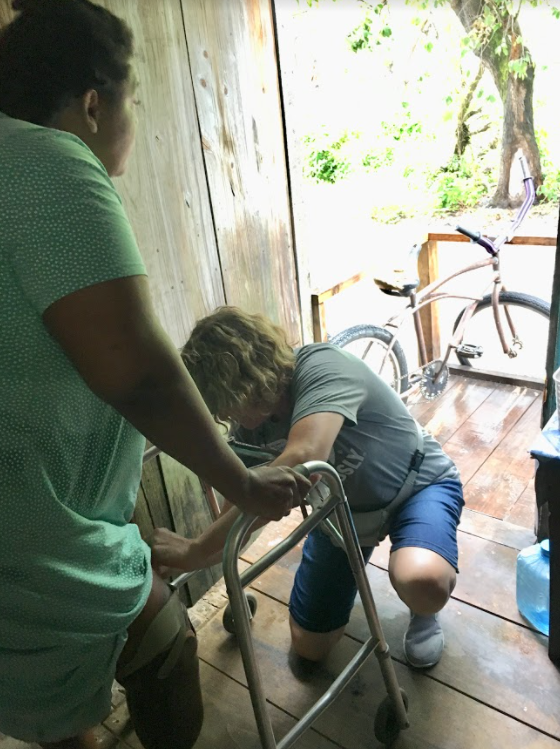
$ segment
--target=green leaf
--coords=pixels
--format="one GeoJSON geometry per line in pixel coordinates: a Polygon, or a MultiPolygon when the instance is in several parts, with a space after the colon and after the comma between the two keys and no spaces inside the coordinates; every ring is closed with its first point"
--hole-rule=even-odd
{"type": "Polygon", "coordinates": [[[493,95],[491,94],[487,96],[486,100],[491,103],[495,103],[496,101],[496,97],[493,95]]]}
{"type": "Polygon", "coordinates": [[[428,42],[425,46],[426,51],[429,53],[433,50],[433,44],[432,42],[428,42]]]}
{"type": "Polygon", "coordinates": [[[445,98],[445,103],[449,106],[453,101],[453,97],[449,95],[445,98]]]}
{"type": "Polygon", "coordinates": [[[386,26],[382,29],[381,34],[384,37],[388,37],[392,36],[392,31],[390,27],[386,26]]]}

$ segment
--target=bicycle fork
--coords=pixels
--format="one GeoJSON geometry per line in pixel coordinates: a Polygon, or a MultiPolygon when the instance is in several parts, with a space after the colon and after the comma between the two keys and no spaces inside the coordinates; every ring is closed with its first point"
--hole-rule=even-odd
{"type": "MultiPolygon", "coordinates": [[[[495,281],[492,296],[492,303],[494,318],[500,340],[504,354],[507,354],[509,358],[514,358],[518,356],[518,351],[510,345],[506,338],[499,309],[499,300],[500,292],[506,290],[502,283],[499,274],[495,281]]],[[[512,345],[518,349],[522,349],[523,345],[517,334],[508,306],[504,304],[504,312],[512,337],[512,345]]]]}

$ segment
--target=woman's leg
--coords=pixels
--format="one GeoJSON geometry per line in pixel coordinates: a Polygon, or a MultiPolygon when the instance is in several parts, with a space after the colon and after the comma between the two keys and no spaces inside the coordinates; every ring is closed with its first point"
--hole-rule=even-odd
{"type": "Polygon", "coordinates": [[[200,684],[196,636],[188,618],[186,610],[178,600],[170,601],[170,589],[160,578],[154,575],[154,583],[150,597],[143,612],[129,629],[129,639],[119,660],[116,677],[126,690],[127,701],[133,725],[140,740],[145,749],[190,749],[195,743],[200,733],[203,720],[203,705],[200,684]],[[181,627],[172,643],[148,662],[128,673],[131,662],[145,647],[166,637],[159,626],[162,617],[148,630],[161,610],[167,603],[166,611],[171,614],[172,621],[180,620],[181,627]]]}
{"type": "Polygon", "coordinates": [[[410,608],[413,613],[426,616],[439,612],[446,604],[456,584],[456,571],[452,565],[437,553],[424,548],[404,547],[397,550],[390,555],[389,572],[392,585],[403,602],[410,608]]]}
{"type": "MultiPolygon", "coordinates": [[[[290,627],[292,639],[292,647],[296,654],[307,660],[318,661],[323,660],[341,638],[349,619],[356,595],[357,588],[346,553],[342,548],[335,546],[327,535],[318,528],[310,533],[303,547],[302,560],[296,573],[290,601],[290,627]]],[[[365,558],[369,558],[372,549],[362,549],[365,558]]]]}
{"type": "Polygon", "coordinates": [[[291,635],[292,647],[295,653],[302,658],[311,661],[318,662],[324,659],[342,637],[345,630],[345,625],[339,628],[330,632],[322,633],[313,632],[305,629],[298,624],[290,614],[289,621],[291,635]]]}
{"type": "Polygon", "coordinates": [[[458,560],[457,529],[463,505],[462,487],[459,481],[448,480],[427,487],[410,498],[405,504],[392,522],[390,534],[393,545],[389,563],[389,574],[393,586],[399,596],[411,611],[411,618],[404,640],[404,653],[410,665],[419,668],[433,667],[440,660],[444,649],[444,635],[437,614],[445,606],[455,586],[458,560]]]}
{"type": "MultiPolygon", "coordinates": [[[[127,701],[133,725],[145,749],[189,749],[195,744],[201,729],[203,718],[202,696],[200,686],[196,636],[189,622],[186,610],[176,601],[172,601],[171,624],[162,632],[158,624],[163,618],[158,618],[155,626],[150,626],[170,601],[171,591],[161,578],[154,573],[152,588],[145,606],[141,613],[129,628],[128,639],[118,661],[117,674],[124,674],[139,652],[146,647],[146,635],[149,629],[151,636],[150,651],[155,651],[152,657],[139,668],[120,679],[127,692],[127,701]],[[183,627],[175,626],[179,619],[183,627]],[[164,647],[158,648],[158,643],[163,643],[164,647]]],[[[96,749],[98,743],[91,729],[80,735],[56,742],[40,745],[45,749],[96,749]]]]}

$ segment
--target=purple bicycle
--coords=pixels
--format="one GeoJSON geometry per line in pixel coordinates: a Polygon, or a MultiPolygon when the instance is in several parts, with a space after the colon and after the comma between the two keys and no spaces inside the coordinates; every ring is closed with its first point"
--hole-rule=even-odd
{"type": "Polygon", "coordinates": [[[375,283],[385,294],[409,299],[405,309],[390,318],[383,327],[367,324],[353,326],[332,337],[330,342],[348,350],[364,360],[404,398],[419,389],[425,399],[432,400],[442,395],[448,382],[450,358],[453,352],[461,365],[493,372],[500,370],[500,359],[507,357],[509,373],[532,376],[543,381],[550,311],[550,304],[538,297],[505,289],[500,272],[500,250],[515,234],[535,201],[535,186],[524,157],[520,157],[525,191],[525,200],[506,233],[493,240],[457,225],[457,231],[486,250],[488,257],[437,280],[418,292],[417,263],[421,245],[415,245],[410,252],[410,262],[415,264],[412,276],[398,272],[391,278],[375,278],[375,283]],[[445,299],[463,299],[470,302],[456,317],[443,359],[428,361],[420,309],[445,299]],[[490,283],[486,283],[480,295],[445,292],[443,288],[450,280],[486,267],[492,271],[490,283]],[[399,336],[403,324],[412,315],[419,354],[419,366],[410,371],[399,336]]]}

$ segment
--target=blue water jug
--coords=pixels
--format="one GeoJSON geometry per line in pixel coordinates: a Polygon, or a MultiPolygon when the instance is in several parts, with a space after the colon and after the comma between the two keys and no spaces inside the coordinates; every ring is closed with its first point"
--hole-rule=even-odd
{"type": "Polygon", "coordinates": [[[517,559],[517,604],[520,612],[535,628],[545,635],[549,636],[550,584],[550,549],[549,540],[545,540],[540,543],[527,548],[520,552],[517,559]]]}

